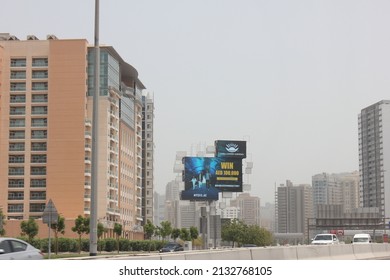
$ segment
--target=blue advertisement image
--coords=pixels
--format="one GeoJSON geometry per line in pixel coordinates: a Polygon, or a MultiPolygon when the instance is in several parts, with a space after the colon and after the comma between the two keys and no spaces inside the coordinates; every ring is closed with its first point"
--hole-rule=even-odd
{"type": "Polygon", "coordinates": [[[181,194],[181,199],[186,200],[218,200],[218,192],[223,191],[238,192],[242,191],[242,159],[231,159],[215,157],[183,157],[184,167],[184,174],[183,178],[185,186],[185,190],[181,194]]]}

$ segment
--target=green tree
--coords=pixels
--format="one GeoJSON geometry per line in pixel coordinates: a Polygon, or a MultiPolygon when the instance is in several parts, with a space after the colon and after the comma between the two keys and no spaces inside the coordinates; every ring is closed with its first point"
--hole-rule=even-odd
{"type": "Polygon", "coordinates": [[[235,243],[240,243],[244,234],[245,227],[243,222],[238,220],[239,219],[234,219],[229,222],[225,224],[222,228],[221,236],[222,240],[226,241],[230,241],[233,243],[232,246],[233,248],[235,245],[235,243]]]}
{"type": "Polygon", "coordinates": [[[190,241],[191,239],[190,233],[188,229],[186,228],[181,228],[179,237],[184,241],[190,241]]]}
{"type": "Polygon", "coordinates": [[[173,230],[172,228],[171,238],[173,238],[175,240],[179,237],[181,232],[180,229],[176,228],[174,228],[173,230]]]}
{"type": "MultiPolygon", "coordinates": [[[[103,226],[105,225],[103,225],[100,221],[97,225],[97,234],[98,240],[99,241],[100,240],[104,233],[105,233],[109,230],[103,226]]],[[[102,249],[101,247],[101,243],[100,245],[99,242],[98,243],[99,245],[99,249],[100,253],[102,249]]]]}
{"type": "Polygon", "coordinates": [[[163,239],[164,241],[166,237],[171,235],[172,231],[172,227],[170,222],[168,221],[163,221],[159,224],[161,225],[160,230],[160,234],[163,239]]]}
{"type": "Polygon", "coordinates": [[[38,234],[39,228],[38,224],[36,223],[35,219],[31,218],[30,217],[28,221],[22,221],[20,225],[21,229],[21,232],[22,236],[28,236],[29,243],[32,243],[33,238],[38,234]]]}
{"type": "Polygon", "coordinates": [[[151,239],[155,231],[155,227],[151,222],[150,220],[147,220],[147,222],[144,226],[144,232],[146,239],[152,240],[151,239]]]}
{"type": "Polygon", "coordinates": [[[90,229],[89,228],[89,217],[84,217],[80,215],[79,215],[77,219],[75,219],[75,225],[76,226],[72,227],[72,231],[78,234],[79,236],[79,255],[81,252],[81,238],[83,234],[88,234],[90,229]]]}
{"type": "Polygon", "coordinates": [[[63,234],[65,233],[65,218],[60,215],[58,215],[57,223],[55,224],[51,224],[51,229],[53,229],[55,238],[55,254],[58,254],[58,236],[60,233],[63,234]]]}
{"type": "Polygon", "coordinates": [[[114,228],[113,230],[116,235],[117,245],[117,251],[119,255],[119,238],[122,234],[122,225],[118,223],[116,223],[114,224],[114,228]]]}
{"type": "Polygon", "coordinates": [[[160,240],[161,234],[161,228],[159,226],[155,226],[154,234],[158,239],[159,240],[160,240]]]}
{"type": "Polygon", "coordinates": [[[4,226],[6,224],[5,219],[5,215],[4,215],[2,210],[0,207],[0,236],[4,236],[5,235],[5,231],[4,226]]]}
{"type": "Polygon", "coordinates": [[[196,227],[192,226],[191,225],[189,232],[190,230],[190,235],[192,243],[193,242],[198,238],[199,234],[198,229],[196,227]]]}

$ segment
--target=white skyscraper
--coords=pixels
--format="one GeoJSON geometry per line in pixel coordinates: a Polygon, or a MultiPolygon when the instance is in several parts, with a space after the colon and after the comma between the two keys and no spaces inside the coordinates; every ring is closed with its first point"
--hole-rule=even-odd
{"type": "Polygon", "coordinates": [[[358,117],[359,125],[359,158],[360,180],[360,207],[378,207],[380,216],[384,218],[390,216],[390,100],[383,100],[363,109],[358,117]]]}

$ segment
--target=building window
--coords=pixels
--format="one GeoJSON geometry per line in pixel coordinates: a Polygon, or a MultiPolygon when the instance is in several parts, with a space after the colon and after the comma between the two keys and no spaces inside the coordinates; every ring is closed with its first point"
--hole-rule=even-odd
{"type": "Polygon", "coordinates": [[[34,151],[46,151],[47,149],[47,143],[45,142],[35,142],[31,143],[31,150],[34,151]]]}
{"type": "Polygon", "coordinates": [[[10,119],[10,123],[9,126],[12,127],[25,127],[25,120],[24,118],[22,119],[10,119]]]}
{"type": "Polygon", "coordinates": [[[24,163],[25,159],[24,161],[24,155],[9,155],[9,163],[24,163]]]}
{"type": "Polygon", "coordinates": [[[32,61],[32,66],[35,67],[47,67],[48,65],[48,58],[33,58],[32,61]]]}
{"type": "Polygon", "coordinates": [[[24,186],[24,179],[9,179],[8,182],[8,187],[11,188],[23,188],[24,186]]]}
{"type": "Polygon", "coordinates": [[[14,58],[12,59],[11,60],[11,65],[9,66],[14,67],[26,67],[26,58],[14,58]]]}
{"type": "Polygon", "coordinates": [[[23,204],[9,204],[8,207],[8,213],[12,213],[23,212],[24,209],[23,204]]]}
{"type": "Polygon", "coordinates": [[[30,199],[33,200],[46,200],[46,192],[44,191],[32,191],[30,194],[30,199]]]}
{"type": "Polygon", "coordinates": [[[9,192],[8,195],[8,200],[23,200],[24,198],[24,192],[9,192]]]}
{"type": "Polygon", "coordinates": [[[44,91],[48,90],[48,83],[46,82],[32,82],[32,90],[35,91],[44,91]]]}
{"type": "Polygon", "coordinates": [[[44,166],[40,167],[31,167],[31,175],[46,175],[46,167],[44,166]]]}
{"type": "Polygon", "coordinates": [[[34,127],[47,127],[47,118],[33,118],[32,121],[31,126],[34,127]]]}
{"type": "Polygon", "coordinates": [[[25,149],[25,143],[9,143],[9,151],[24,151],[25,149]]]}
{"type": "Polygon", "coordinates": [[[43,212],[45,208],[45,203],[31,203],[30,206],[30,212],[43,212]]]}
{"type": "Polygon", "coordinates": [[[43,103],[48,101],[48,95],[46,94],[33,94],[32,97],[32,103],[43,103]]]}
{"type": "Polygon", "coordinates": [[[11,73],[10,78],[13,79],[26,79],[26,71],[11,71],[11,73]]]}
{"type": "Polygon", "coordinates": [[[32,73],[32,78],[35,79],[44,79],[48,78],[48,71],[46,70],[33,70],[32,73]]]}
{"type": "Polygon", "coordinates": [[[12,176],[15,175],[24,175],[24,167],[9,167],[8,175],[12,176]]]}
{"type": "Polygon", "coordinates": [[[46,163],[47,160],[47,156],[45,155],[32,155],[31,158],[31,163],[46,163]]]}
{"type": "Polygon", "coordinates": [[[10,115],[25,115],[25,108],[24,106],[22,107],[10,107],[10,115]]]}
{"type": "Polygon", "coordinates": [[[34,139],[46,139],[47,137],[47,131],[45,130],[32,130],[31,133],[31,138],[34,139]]]}
{"type": "Polygon", "coordinates": [[[32,115],[36,115],[47,114],[47,106],[32,106],[32,115]]]}
{"type": "Polygon", "coordinates": [[[13,130],[9,132],[9,138],[12,139],[24,139],[25,137],[25,131],[13,131],[13,130]]]}
{"type": "Polygon", "coordinates": [[[35,188],[45,188],[46,186],[46,179],[31,179],[30,183],[30,187],[35,188]]]}
{"type": "Polygon", "coordinates": [[[10,85],[10,91],[26,91],[26,83],[24,82],[12,82],[10,85]]]}
{"type": "Polygon", "coordinates": [[[26,101],[26,96],[24,94],[20,94],[16,95],[17,94],[12,94],[10,97],[10,103],[25,103],[26,101]]]}

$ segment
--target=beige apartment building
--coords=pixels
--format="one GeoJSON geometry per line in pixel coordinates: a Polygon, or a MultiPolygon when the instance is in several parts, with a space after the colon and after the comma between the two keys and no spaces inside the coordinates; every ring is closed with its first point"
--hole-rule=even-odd
{"type": "MultiPolygon", "coordinates": [[[[93,92],[94,50],[85,39],[61,40],[52,35],[41,41],[34,36],[28,36],[27,40],[20,40],[8,34],[0,34],[0,206],[7,218],[6,230],[8,235],[18,236],[20,232],[20,221],[33,217],[40,223],[45,206],[51,198],[61,216],[65,217],[67,223],[66,236],[73,236],[71,229],[78,215],[86,216],[90,215],[91,195],[91,161],[93,92]]],[[[143,238],[142,226],[144,214],[142,210],[143,198],[143,132],[143,99],[142,92],[145,88],[139,79],[136,69],[124,61],[113,47],[101,47],[99,115],[98,168],[99,168],[97,194],[98,198],[98,220],[109,230],[107,235],[111,237],[114,223],[122,224],[125,237],[139,239],[143,238]]],[[[47,230],[42,225],[39,236],[47,236],[47,230]]],[[[150,187],[152,188],[153,180],[149,180],[150,187]]]]}

